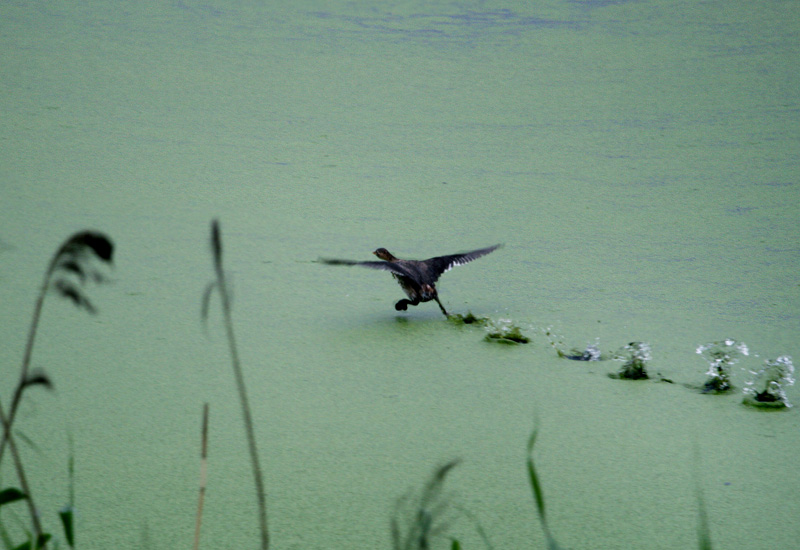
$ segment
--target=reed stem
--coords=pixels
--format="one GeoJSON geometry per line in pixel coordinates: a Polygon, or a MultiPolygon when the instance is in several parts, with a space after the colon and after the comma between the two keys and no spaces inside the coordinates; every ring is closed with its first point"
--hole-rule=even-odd
{"type": "Polygon", "coordinates": [[[207,483],[207,444],[208,426],[209,404],[205,403],[203,407],[203,412],[201,436],[201,466],[199,490],[198,507],[196,517],[196,521],[194,543],[193,550],[199,550],[200,533],[204,500],[207,483]]]}
{"type": "Polygon", "coordinates": [[[11,430],[21,398],[30,367],[31,358],[45,297],[49,286],[54,264],[52,261],[45,275],[36,303],[33,314],[23,359],[20,371],[20,379],[13,396],[8,415],[6,418],[4,411],[0,405],[0,418],[2,418],[3,428],[3,436],[0,442],[0,464],[2,464],[6,443],[10,442],[11,430]]]}
{"type": "Polygon", "coordinates": [[[231,317],[231,308],[225,275],[222,264],[222,244],[218,220],[212,220],[212,252],[217,280],[216,286],[220,295],[224,320],[232,365],[242,409],[242,413],[252,467],[259,512],[259,523],[261,534],[261,549],[265,550],[269,549],[269,537],[267,524],[266,500],[263,479],[259,464],[258,454],[251,413],[246,391],[246,387],[239,359],[231,317]]]}

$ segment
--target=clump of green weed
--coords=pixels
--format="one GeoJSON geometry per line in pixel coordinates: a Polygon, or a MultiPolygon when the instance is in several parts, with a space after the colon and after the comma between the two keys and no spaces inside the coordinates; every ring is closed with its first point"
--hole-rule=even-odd
{"type": "Polygon", "coordinates": [[[608,375],[613,378],[635,380],[648,379],[647,364],[651,357],[651,349],[649,344],[645,342],[633,341],[614,353],[613,360],[623,361],[623,365],[617,373],[608,375]]]}
{"type": "Polygon", "coordinates": [[[453,314],[448,316],[448,320],[452,323],[458,325],[469,325],[474,324],[478,326],[482,326],[487,324],[490,320],[489,318],[485,317],[478,317],[474,315],[470,310],[466,315],[458,314],[453,314]]]}
{"type": "Polygon", "coordinates": [[[496,342],[506,344],[526,344],[530,342],[529,338],[522,334],[520,327],[513,324],[510,320],[500,319],[501,320],[489,322],[486,326],[487,332],[485,340],[491,342],[496,342]]]}

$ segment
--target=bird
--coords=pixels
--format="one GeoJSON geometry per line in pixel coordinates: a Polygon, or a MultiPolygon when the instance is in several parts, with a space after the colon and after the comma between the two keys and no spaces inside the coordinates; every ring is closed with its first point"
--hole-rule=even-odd
{"type": "Polygon", "coordinates": [[[383,261],[357,261],[341,259],[319,258],[320,262],[330,265],[356,265],[391,272],[409,299],[401,299],[395,305],[396,311],[406,311],[409,305],[415,306],[420,303],[435,300],[444,315],[450,317],[439,299],[435,284],[441,275],[454,267],[466,264],[488,254],[501,247],[501,243],[492,246],[462,253],[434,257],[424,260],[406,260],[397,258],[385,248],[378,248],[372,253],[383,261]]]}

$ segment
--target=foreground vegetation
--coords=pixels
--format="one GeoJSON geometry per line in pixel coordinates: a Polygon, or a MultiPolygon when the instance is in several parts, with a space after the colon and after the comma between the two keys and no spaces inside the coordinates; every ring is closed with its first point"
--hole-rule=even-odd
{"type": "MultiPolygon", "coordinates": [[[[105,281],[103,271],[113,264],[114,247],[110,238],[102,233],[84,231],[73,235],[60,246],[48,264],[35,305],[19,376],[8,410],[0,403],[1,438],[0,443],[0,468],[8,450],[16,483],[9,484],[0,477],[0,519],[10,511],[18,518],[20,506],[25,506],[28,518],[21,530],[7,529],[0,520],[0,544],[7,550],[31,550],[64,545],[75,549],[73,451],[66,458],[70,487],[69,503],[56,514],[50,515],[38,509],[28,481],[29,474],[19,452],[17,434],[14,425],[22,398],[33,388],[51,388],[52,384],[47,372],[30,367],[41,314],[46,296],[52,292],[92,315],[98,312],[87,294],[88,285],[105,281]],[[46,528],[44,522],[61,526],[59,534],[46,528]]],[[[489,536],[473,513],[453,505],[443,488],[448,475],[459,463],[458,459],[437,468],[419,492],[411,492],[398,499],[389,525],[393,550],[426,550],[432,548],[435,541],[444,540],[452,550],[463,548],[460,541],[449,533],[450,520],[455,514],[465,517],[474,528],[486,548],[493,549],[489,536]]],[[[265,483],[260,464],[245,380],[240,362],[231,315],[231,303],[223,262],[223,247],[220,225],[216,220],[211,223],[211,252],[214,277],[201,298],[203,320],[207,322],[212,298],[218,296],[222,313],[222,323],[228,344],[231,364],[242,412],[247,448],[251,462],[260,536],[260,549],[265,550],[270,546],[265,483]]],[[[543,486],[534,463],[534,450],[539,428],[534,427],[527,444],[526,473],[537,521],[543,532],[548,550],[562,549],[550,528],[543,486]]],[[[201,471],[193,548],[200,548],[205,494],[208,427],[208,404],[203,407],[201,471]]],[[[650,356],[649,347],[639,341],[625,347],[627,360],[620,374],[622,378],[647,379],[646,363],[650,356]]],[[[508,323],[499,325],[470,315],[454,319],[462,324],[488,325],[489,340],[500,340],[516,343],[528,343],[519,328],[508,323]]],[[[782,358],[766,367],[779,373],[749,390],[755,397],[768,395],[773,402],[781,396],[770,382],[780,375],[782,380],[789,380],[791,362],[782,358]]],[[[712,549],[710,534],[702,491],[697,480],[698,523],[697,527],[698,549],[712,549]]],[[[601,354],[588,351],[563,356],[578,360],[597,360],[601,354]]],[[[725,373],[720,366],[715,372],[725,373]]]]}

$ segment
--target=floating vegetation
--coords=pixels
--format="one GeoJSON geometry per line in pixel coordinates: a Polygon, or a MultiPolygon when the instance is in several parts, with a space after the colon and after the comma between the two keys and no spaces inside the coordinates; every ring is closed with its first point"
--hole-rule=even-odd
{"type": "Polygon", "coordinates": [[[645,342],[634,341],[628,344],[613,354],[613,360],[625,361],[620,369],[617,373],[608,374],[610,377],[619,379],[640,380],[649,378],[647,371],[647,362],[651,360],[651,349],[649,344],[645,342]]]}
{"type": "Polygon", "coordinates": [[[701,354],[710,364],[709,369],[706,373],[708,377],[702,389],[703,393],[723,393],[732,389],[731,378],[731,369],[741,356],[749,355],[748,347],[742,343],[729,338],[724,340],[699,346],[696,350],[696,354],[701,354]]]}
{"type": "Polygon", "coordinates": [[[743,389],[744,396],[743,403],[756,407],[773,408],[784,408],[792,406],[788,401],[785,391],[785,388],[794,384],[794,368],[790,356],[785,355],[773,360],[766,360],[764,366],[759,371],[748,371],[755,377],[746,383],[743,389]]]}
{"type": "Polygon", "coordinates": [[[480,326],[484,326],[491,321],[488,317],[478,317],[473,314],[470,310],[466,315],[457,314],[453,314],[448,316],[448,321],[458,325],[473,324],[480,326]]]}
{"type": "Polygon", "coordinates": [[[490,321],[486,324],[487,332],[485,340],[491,342],[495,342],[507,344],[526,344],[530,342],[529,338],[523,335],[520,328],[507,319],[501,319],[498,321],[490,321]]]}
{"type": "Polygon", "coordinates": [[[672,379],[664,377],[660,372],[656,374],[656,381],[666,383],[673,384],[675,383],[672,379]]]}

